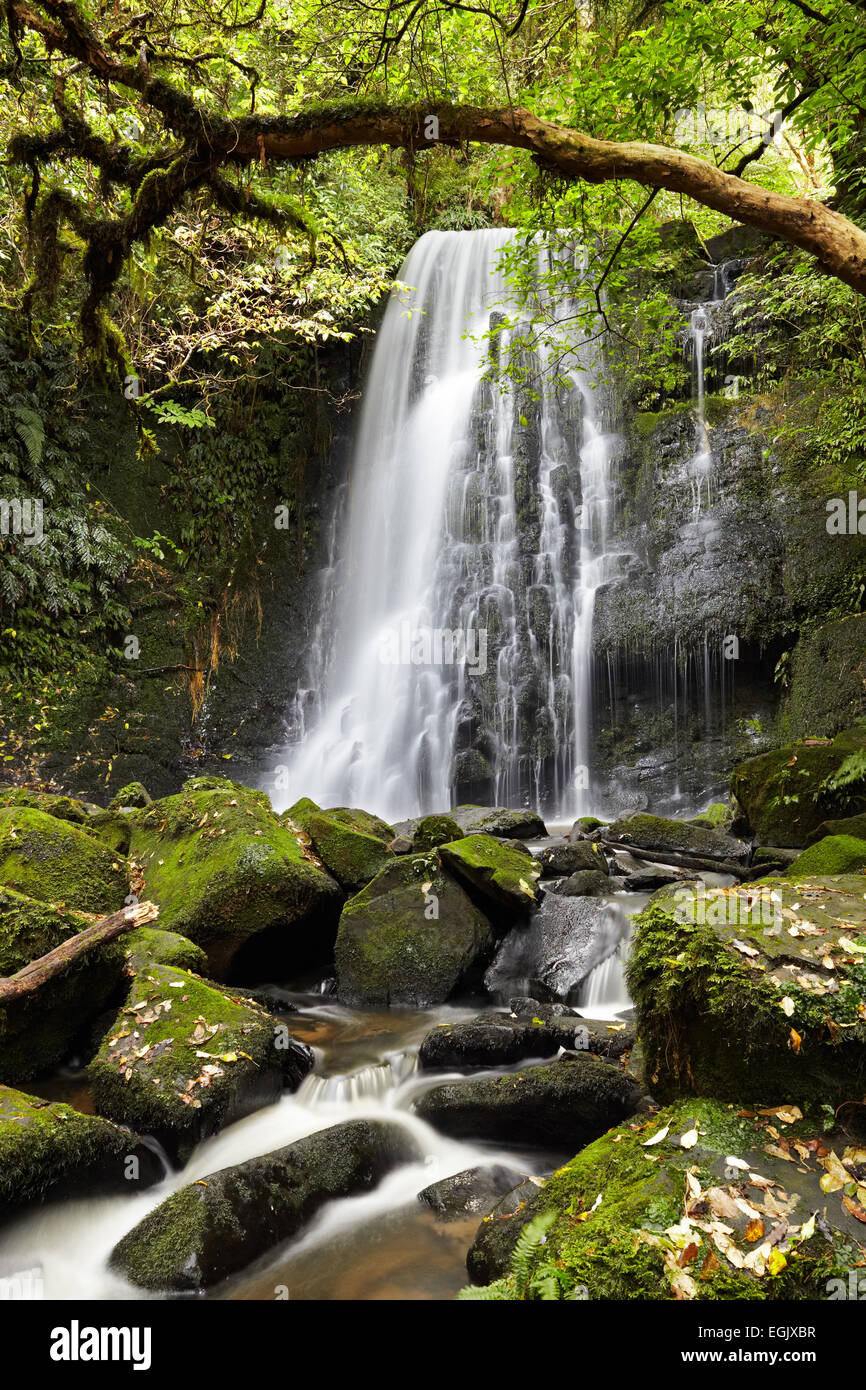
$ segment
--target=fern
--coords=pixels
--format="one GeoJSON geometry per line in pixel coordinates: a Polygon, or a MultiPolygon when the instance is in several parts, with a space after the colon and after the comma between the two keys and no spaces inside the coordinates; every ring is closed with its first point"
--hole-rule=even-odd
{"type": "Polygon", "coordinates": [[[549,1211],[536,1217],[522,1229],[512,1254],[509,1274],[487,1286],[467,1286],[457,1296],[460,1301],[524,1301],[530,1299],[545,1301],[557,1301],[562,1298],[564,1287],[561,1273],[548,1260],[539,1265],[539,1258],[548,1231],[556,1220],[557,1212],[549,1211]]]}
{"type": "Polygon", "coordinates": [[[41,463],[45,441],[45,430],[42,418],[36,411],[26,406],[16,406],[14,410],[15,420],[15,431],[24,446],[30,463],[33,469],[37,469],[41,463]]]}

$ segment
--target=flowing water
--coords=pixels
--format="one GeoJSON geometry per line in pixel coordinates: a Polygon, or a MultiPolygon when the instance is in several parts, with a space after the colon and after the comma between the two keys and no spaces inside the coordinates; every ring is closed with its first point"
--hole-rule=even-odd
{"type": "MultiPolygon", "coordinates": [[[[323,607],[305,689],[296,695],[292,722],[300,741],[279,755],[289,783],[273,797],[283,807],[301,795],[321,803],[363,806],[393,820],[472,799],[510,805],[528,804],[566,817],[586,809],[589,792],[592,621],[595,595],[617,561],[608,554],[611,469],[618,441],[606,428],[597,370],[588,348],[565,355],[536,325],[543,291],[519,301],[500,264],[513,232],[426,233],[412,249],[399,275],[407,290],[389,301],[362,400],[346,515],[322,578],[323,607]],[[517,364],[517,376],[495,372],[496,362],[517,364]]],[[[576,250],[537,244],[539,286],[555,255],[575,265],[576,250]]]]}

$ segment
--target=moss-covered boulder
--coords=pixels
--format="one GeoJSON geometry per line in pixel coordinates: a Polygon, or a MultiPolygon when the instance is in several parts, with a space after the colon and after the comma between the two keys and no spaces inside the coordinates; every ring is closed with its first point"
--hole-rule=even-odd
{"type": "Polygon", "coordinates": [[[568,1149],[587,1143],[635,1111],[641,1100],[642,1089],[636,1078],[618,1066],[587,1054],[565,1054],[556,1061],[500,1076],[463,1080],[434,1087],[416,1102],[416,1112],[430,1124],[450,1136],[568,1149]]]}
{"type": "Polygon", "coordinates": [[[622,842],[646,851],[688,854],[713,861],[746,864],[749,859],[749,846],[742,841],[721,831],[639,812],[616,821],[603,830],[604,841],[622,842]]]}
{"type": "Polygon", "coordinates": [[[728,828],[733,819],[733,811],[728,803],[718,802],[712,804],[698,816],[691,819],[690,824],[703,828],[720,829],[728,828]]]}
{"type": "Polygon", "coordinates": [[[467,1023],[441,1023],[426,1035],[419,1050],[419,1064],[422,1069],[468,1070],[473,1069],[495,1069],[526,1060],[548,1058],[558,1053],[560,1049],[585,1052],[611,1060],[617,1060],[629,1053],[635,1042],[634,1033],[616,1026],[614,1031],[602,1023],[588,1021],[566,1013],[556,1015],[536,1001],[526,1001],[534,1006],[518,1017],[514,1011],[481,1015],[467,1023]]]}
{"type": "MultiPolygon", "coordinates": [[[[95,945],[33,994],[0,1005],[0,1081],[16,1084],[39,1074],[65,1057],[90,1022],[99,1015],[122,985],[125,973],[124,944],[122,939],[95,945]]],[[[49,952],[92,924],[87,917],[38,901],[7,888],[0,888],[0,976],[13,976],[26,965],[49,952]]]]}
{"type": "Polygon", "coordinates": [[[308,820],[308,832],[313,850],[340,885],[354,893],[371,880],[392,856],[385,839],[360,829],[362,822],[350,823],[331,812],[312,813],[308,820]]]}
{"type": "Polygon", "coordinates": [[[554,881],[548,885],[550,891],[564,897],[605,896],[613,893],[623,886],[624,880],[612,878],[605,872],[598,870],[581,870],[561,879],[554,881]]]}
{"type": "Polygon", "coordinates": [[[538,851],[535,856],[544,877],[561,877],[584,871],[594,871],[607,875],[609,871],[607,860],[601,845],[587,840],[574,840],[552,845],[538,851]]]}
{"type": "Polygon", "coordinates": [[[826,837],[842,835],[850,836],[860,840],[866,840],[866,813],[859,815],[824,821],[813,831],[807,836],[807,846],[826,837]]]}
{"type": "Polygon", "coordinates": [[[441,845],[461,839],[464,833],[458,824],[452,817],[445,815],[431,815],[421,818],[415,829],[413,839],[413,847],[416,852],[427,852],[437,848],[441,845]]]}
{"type": "Polygon", "coordinates": [[[0,790],[0,808],[27,808],[39,810],[44,813],[77,825],[87,825],[93,815],[99,812],[100,808],[92,804],[67,795],[23,788],[15,788],[2,786],[0,790]]]}
{"type": "Polygon", "coordinates": [[[345,904],[339,926],[335,954],[339,997],[346,1003],[363,1006],[401,1004],[424,1007],[445,1001],[483,965],[493,944],[492,925],[461,886],[445,873],[436,853],[401,857],[388,864],[365,889],[345,904]]]}
{"type": "MultiPolygon", "coordinates": [[[[464,804],[442,813],[454,822],[464,834],[471,835],[484,833],[503,838],[528,839],[545,837],[547,833],[543,820],[536,813],[526,810],[512,810],[508,808],[464,804]]],[[[413,837],[423,818],[414,818],[394,826],[395,833],[413,837]]]]}
{"type": "Polygon", "coordinates": [[[171,1153],[183,1158],[204,1137],[279,1097],[284,1085],[297,1086],[314,1064],[311,1050],[291,1036],[286,1026],[249,999],[228,996],[178,968],[154,963],[136,975],[130,995],[117,1014],[88,1070],[98,1113],[157,1137],[171,1153]]]}
{"type": "Polygon", "coordinates": [[[121,943],[124,948],[128,972],[135,975],[157,964],[174,967],[201,975],[207,972],[207,958],[203,950],[189,939],[172,932],[144,925],[123,936],[121,943]]]}
{"type": "Polygon", "coordinates": [[[108,915],[122,907],[129,890],[128,866],[124,860],[78,826],[36,809],[12,807],[0,810],[0,883],[43,902],[63,903],[81,911],[108,915]]]}
{"type": "Polygon", "coordinates": [[[786,1100],[806,1108],[860,1098],[866,1088],[866,915],[862,877],[811,878],[772,878],[726,890],[690,885],[660,890],[637,920],[626,973],[654,1094],[664,1098],[687,1091],[767,1104],[786,1100]]]}
{"type": "Polygon", "coordinates": [[[800,878],[812,876],[829,876],[856,873],[866,869],[866,840],[845,834],[830,835],[814,842],[793,860],[786,875],[800,878]]]}
{"type": "Polygon", "coordinates": [[[132,827],[129,817],[119,812],[107,811],[100,811],[91,818],[86,827],[90,833],[107,845],[116,856],[127,857],[130,850],[132,827]]]}
{"type": "Polygon", "coordinates": [[[142,809],[151,804],[152,799],[145,786],[139,780],[127,784],[118,791],[109,803],[109,811],[118,811],[123,807],[142,809]]]}
{"type": "Polygon", "coordinates": [[[417,1148],[402,1125],[360,1119],[320,1131],[281,1149],[213,1174],[174,1193],[122,1239],[112,1252],[110,1264],[136,1285],[152,1290],[197,1291],[214,1285],[300,1232],[327,1202],[367,1192],[398,1165],[418,1158],[417,1148]]]}
{"type": "Polygon", "coordinates": [[[280,820],[307,833],[309,825],[309,820],[312,815],[321,812],[322,808],[310,798],[301,798],[280,814],[280,820]]]}
{"type": "Polygon", "coordinates": [[[825,820],[866,812],[866,724],[838,733],[832,740],[804,740],[750,759],[735,768],[731,778],[731,792],[742,812],[743,819],[762,843],[787,847],[802,847],[825,820]]]}
{"type": "MultiPolygon", "coordinates": [[[[537,1247],[525,1297],[612,1300],[827,1299],[830,1279],[843,1280],[860,1259],[861,1230],[836,1193],[828,1198],[820,1184],[829,1147],[819,1135],[799,1140],[805,1160],[786,1138],[787,1154],[768,1133],[773,1117],[743,1117],[721,1102],[701,1098],[678,1102],[653,1115],[639,1116],[596,1139],[536,1191],[526,1190],[522,1203],[503,1201],[481,1225],[466,1263],[474,1285],[487,1285],[507,1274],[519,1234],[532,1219],[547,1214],[545,1244],[537,1247]]],[[[507,1279],[490,1291],[505,1299],[518,1296],[507,1279]]]]}
{"type": "Polygon", "coordinates": [[[77,1194],[93,1196],[109,1192],[135,1194],[159,1180],[162,1175],[161,1165],[152,1151],[135,1135],[106,1120],[81,1114],[64,1103],[50,1102],[0,1084],[0,1221],[25,1205],[77,1194]]]}
{"type": "Polygon", "coordinates": [[[161,927],[192,939],[206,951],[213,978],[256,978],[285,976],[329,959],[342,895],[336,882],[317,864],[292,831],[271,809],[266,795],[220,778],[203,778],[191,780],[180,794],[160,800],[133,817],[132,854],[141,864],[147,885],[139,894],[159,903],[161,927]]]}
{"type": "Polygon", "coordinates": [[[534,860],[522,849],[518,849],[487,834],[467,835],[453,842],[439,845],[439,857],[445,869],[459,881],[483,908],[507,919],[525,917],[542,896],[538,883],[542,873],[534,860]]]}

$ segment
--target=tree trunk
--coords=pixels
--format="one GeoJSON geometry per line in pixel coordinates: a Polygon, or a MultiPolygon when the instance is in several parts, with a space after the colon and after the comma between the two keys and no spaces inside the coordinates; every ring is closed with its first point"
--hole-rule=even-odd
{"type": "Polygon", "coordinates": [[[159,909],[155,903],[146,902],[133,907],[127,907],[101,920],[72,937],[50,952],[25,966],[13,976],[0,979],[0,1006],[36,993],[44,984],[63,974],[70,965],[100,944],[109,941],[134,928],[156,919],[159,909]]]}

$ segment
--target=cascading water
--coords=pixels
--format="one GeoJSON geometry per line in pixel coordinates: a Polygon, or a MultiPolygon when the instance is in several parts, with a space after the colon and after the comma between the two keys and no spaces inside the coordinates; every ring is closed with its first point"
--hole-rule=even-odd
{"type": "MultiPolygon", "coordinates": [[[[591,358],[559,355],[556,389],[551,389],[555,345],[526,318],[500,264],[513,232],[428,233],[415,245],[399,275],[408,292],[391,298],[379,333],[358,427],[339,581],[328,571],[335,603],[324,619],[335,640],[314,643],[309,681],[293,723],[308,733],[279,757],[289,772],[275,799],[286,805],[302,794],[326,805],[358,804],[393,819],[445,808],[464,799],[532,805],[563,817],[585,809],[588,790],[592,619],[595,593],[606,576],[612,436],[606,433],[591,358]],[[515,360],[521,370],[499,376],[490,365],[515,360]]],[[[538,243],[539,284],[551,257],[575,254],[538,243]]]]}

